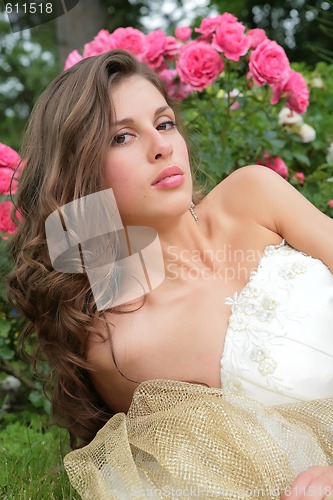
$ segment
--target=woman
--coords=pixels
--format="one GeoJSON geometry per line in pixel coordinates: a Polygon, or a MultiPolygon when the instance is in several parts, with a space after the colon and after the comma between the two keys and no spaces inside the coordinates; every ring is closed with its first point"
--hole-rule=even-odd
{"type": "MultiPolygon", "coordinates": [[[[267,272],[281,267],[277,260],[287,249],[289,272],[311,267],[307,280],[298,283],[297,289],[309,289],[310,280],[319,272],[316,293],[325,293],[321,311],[317,311],[317,320],[325,313],[324,337],[332,319],[333,283],[333,221],[319,211],[275,172],[260,166],[247,166],[231,174],[205,197],[199,192],[194,192],[188,150],[174,107],[156,75],[126,52],[118,50],[84,60],[57,77],[40,98],[32,114],[21,153],[26,162],[15,203],[23,217],[12,243],[12,251],[16,266],[8,278],[8,296],[30,321],[23,335],[24,342],[36,331],[37,337],[37,358],[44,356],[52,367],[52,405],[56,421],[70,429],[73,446],[79,439],[81,446],[87,444],[115,412],[128,412],[134,392],[143,380],[162,379],[189,382],[217,389],[224,385],[223,372],[229,385],[268,404],[315,398],[320,387],[322,399],[333,395],[332,336],[330,340],[330,359],[323,352],[321,376],[317,377],[308,365],[312,386],[306,376],[297,378],[298,366],[296,360],[284,365],[285,391],[268,379],[276,363],[286,358],[277,350],[273,357],[267,346],[276,344],[272,330],[262,329],[265,346],[254,342],[247,359],[245,354],[238,367],[233,336],[246,312],[244,308],[256,308],[255,302],[243,301],[251,290],[252,298],[261,297],[265,322],[277,305],[272,290],[253,290],[253,275],[268,278],[267,272]],[[111,188],[124,228],[149,227],[156,231],[162,252],[165,276],[161,284],[131,301],[99,311],[86,273],[59,272],[52,265],[45,226],[48,217],[73,201],[111,188]],[[262,391],[254,391],[257,381],[245,376],[253,367],[243,365],[246,359],[258,365],[264,359],[262,391]],[[293,393],[294,382],[303,388],[293,393]]],[[[305,486],[321,481],[333,486],[332,466],[308,470],[294,481],[305,486]]],[[[313,346],[313,329],[308,341],[305,363],[312,363],[319,346],[313,346]]],[[[279,282],[279,298],[287,304],[293,291],[279,282]]],[[[297,317],[289,321],[307,324],[308,319],[297,317]]],[[[259,332],[258,325],[253,324],[247,331],[259,332]]],[[[326,498],[319,492],[311,498],[326,498]]],[[[300,344],[300,337],[291,341],[300,344]]]]}

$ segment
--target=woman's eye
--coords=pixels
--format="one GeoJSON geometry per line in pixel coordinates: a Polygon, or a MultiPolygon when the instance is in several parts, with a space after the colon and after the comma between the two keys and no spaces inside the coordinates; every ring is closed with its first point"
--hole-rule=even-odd
{"type": "Polygon", "coordinates": [[[157,129],[162,130],[170,130],[176,127],[177,125],[174,121],[170,120],[167,121],[162,123],[157,126],[157,129]]]}
{"type": "MultiPolygon", "coordinates": [[[[115,134],[111,141],[111,146],[119,146],[126,145],[134,135],[135,134],[133,134],[129,132],[124,132],[117,134],[115,134]]],[[[157,130],[167,131],[172,130],[172,129],[177,127],[177,125],[174,121],[170,120],[166,120],[168,121],[163,122],[156,126],[157,130]]]]}
{"type": "Polygon", "coordinates": [[[114,136],[111,142],[111,145],[122,145],[127,143],[129,141],[125,139],[128,138],[132,136],[133,135],[127,132],[123,132],[125,133],[118,134],[114,136]]]}

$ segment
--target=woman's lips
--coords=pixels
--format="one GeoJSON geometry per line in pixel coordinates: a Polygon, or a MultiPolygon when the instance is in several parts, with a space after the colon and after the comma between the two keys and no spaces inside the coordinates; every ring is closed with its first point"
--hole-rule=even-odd
{"type": "Polygon", "coordinates": [[[165,178],[181,174],[184,174],[183,170],[179,167],[176,165],[170,165],[170,166],[163,168],[155,178],[152,183],[153,186],[165,179],[165,178]]]}
{"type": "Polygon", "coordinates": [[[153,185],[152,187],[159,189],[164,189],[173,188],[179,186],[184,183],[184,178],[185,178],[184,174],[176,174],[165,178],[158,182],[154,184],[153,185]]]}

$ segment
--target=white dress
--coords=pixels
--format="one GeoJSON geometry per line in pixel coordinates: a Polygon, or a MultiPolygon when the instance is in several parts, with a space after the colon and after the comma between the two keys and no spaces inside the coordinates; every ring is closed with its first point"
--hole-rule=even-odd
{"type": "Polygon", "coordinates": [[[246,395],[263,403],[270,405],[329,397],[333,397],[333,274],[323,262],[293,248],[284,240],[278,245],[269,245],[265,249],[257,270],[252,273],[249,281],[240,294],[226,300],[232,310],[227,329],[224,350],[221,361],[221,386],[234,392],[246,395]]]}

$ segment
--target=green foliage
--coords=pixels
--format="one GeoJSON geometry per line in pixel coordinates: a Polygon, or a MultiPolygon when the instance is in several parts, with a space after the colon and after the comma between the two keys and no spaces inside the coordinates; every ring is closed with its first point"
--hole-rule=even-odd
{"type": "Polygon", "coordinates": [[[42,418],[33,417],[28,420],[17,420],[17,415],[15,421],[9,421],[4,429],[0,430],[0,446],[3,458],[0,473],[0,498],[13,499],[30,499],[67,500],[80,498],[74,491],[70,485],[62,463],[64,455],[70,451],[66,431],[53,426],[48,428],[42,418]]]}
{"type": "Polygon", "coordinates": [[[305,116],[306,122],[316,130],[316,140],[308,144],[301,143],[291,150],[293,164],[292,166],[293,170],[300,170],[304,172],[306,181],[300,191],[314,204],[322,211],[333,218],[333,209],[327,206],[327,200],[333,199],[333,162],[327,163],[326,160],[328,147],[333,141],[332,119],[333,109],[333,96],[331,91],[333,83],[333,66],[320,61],[313,72],[308,71],[303,63],[295,68],[302,72],[307,78],[311,87],[310,105],[305,116]],[[308,160],[308,164],[296,155],[301,154],[306,156],[308,160]],[[321,80],[323,87],[315,87],[321,80]]]}
{"type": "Polygon", "coordinates": [[[17,315],[16,311],[11,308],[10,307],[6,300],[4,280],[6,275],[10,270],[12,266],[12,262],[7,253],[7,240],[2,240],[0,237],[0,368],[4,361],[14,360],[16,357],[15,353],[16,351],[17,339],[23,323],[23,321],[21,317],[17,315]]]}
{"type": "MultiPolygon", "coordinates": [[[[330,7],[330,11],[323,13],[321,12],[318,16],[318,23],[320,31],[328,38],[330,38],[332,43],[333,35],[333,0],[325,0],[330,7]]],[[[331,48],[317,46],[317,50],[321,58],[329,63],[333,63],[333,52],[331,48]]]]}
{"type": "MultiPolygon", "coordinates": [[[[25,30],[14,35],[11,31],[9,23],[0,17],[0,83],[0,141],[18,150],[20,146],[21,138],[27,119],[37,98],[48,84],[59,72],[57,54],[49,51],[49,44],[53,37],[49,37],[49,42],[42,46],[38,43],[32,43],[29,31],[25,30]]],[[[35,38],[45,42],[45,28],[34,28],[35,38]]]]}
{"type": "MultiPolygon", "coordinates": [[[[0,425],[8,413],[24,409],[37,414],[50,414],[50,402],[44,397],[41,382],[33,379],[30,365],[21,359],[18,350],[18,339],[26,324],[26,319],[21,316],[16,310],[9,305],[5,292],[5,277],[12,268],[12,262],[8,255],[7,248],[9,240],[4,240],[0,239],[0,386],[3,379],[9,374],[19,379],[22,385],[18,394],[7,394],[0,389],[0,402],[3,398],[3,402],[0,408],[0,425]]],[[[47,373],[47,366],[43,366],[44,373],[47,373]]]]}
{"type": "Polygon", "coordinates": [[[112,31],[119,27],[125,27],[129,26],[138,29],[142,29],[141,17],[149,10],[149,2],[145,1],[137,1],[133,2],[129,0],[101,0],[101,4],[105,7],[108,15],[107,15],[105,28],[111,32],[112,31]]]}

